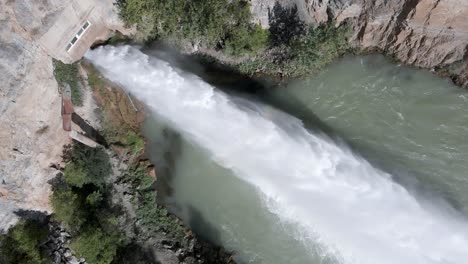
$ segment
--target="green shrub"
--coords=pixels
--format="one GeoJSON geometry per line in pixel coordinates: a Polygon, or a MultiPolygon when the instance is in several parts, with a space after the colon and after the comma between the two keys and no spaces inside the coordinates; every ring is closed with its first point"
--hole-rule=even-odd
{"type": "Polygon", "coordinates": [[[269,11],[269,20],[270,42],[271,46],[290,45],[292,41],[306,33],[306,27],[305,23],[301,20],[298,14],[298,9],[296,5],[289,7],[284,7],[277,1],[271,11],[269,11]]]}
{"type": "Polygon", "coordinates": [[[102,89],[104,85],[104,81],[101,78],[101,77],[97,71],[94,67],[89,67],[88,72],[88,83],[92,90],[101,89],[102,89]]]}
{"type": "Polygon", "coordinates": [[[130,147],[133,154],[136,154],[143,150],[144,146],[144,142],[143,138],[139,136],[139,135],[132,131],[130,131],[127,136],[126,143],[126,145],[130,147]]]}
{"type": "Polygon", "coordinates": [[[71,88],[71,99],[73,104],[79,106],[83,105],[82,94],[80,87],[79,80],[78,64],[76,63],[70,64],[66,64],[58,60],[53,59],[54,70],[54,74],[55,78],[60,86],[63,87],[67,85],[71,88]]]}
{"type": "Polygon", "coordinates": [[[160,231],[164,231],[176,236],[183,234],[183,230],[177,222],[171,216],[165,208],[159,207],[156,201],[156,193],[153,189],[152,191],[143,191],[139,193],[137,200],[137,205],[136,214],[140,225],[147,229],[151,230],[160,231]]]}
{"type": "Polygon", "coordinates": [[[137,30],[140,34],[139,39],[144,41],[156,39],[162,36],[166,36],[176,31],[179,18],[178,15],[182,13],[183,3],[182,1],[165,1],[143,0],[118,0],[117,5],[119,8],[119,15],[128,26],[137,25],[137,30]]]}
{"type": "Polygon", "coordinates": [[[237,55],[257,53],[264,50],[267,46],[269,38],[269,32],[263,29],[258,25],[256,25],[251,28],[246,27],[242,27],[232,32],[225,42],[225,48],[226,52],[232,55],[237,55]]]}
{"type": "MultiPolygon", "coordinates": [[[[91,148],[81,144],[77,143],[70,148],[64,151],[64,159],[67,163],[63,176],[65,183],[55,186],[51,199],[55,218],[64,224],[69,230],[73,231],[73,238],[70,246],[75,252],[78,257],[84,257],[88,263],[100,263],[104,264],[111,263],[119,247],[123,245],[123,235],[117,226],[118,222],[118,214],[114,208],[112,208],[109,202],[109,196],[110,191],[105,183],[105,179],[110,175],[112,169],[107,153],[101,148],[91,148]]],[[[59,178],[56,182],[61,182],[59,178]]]]}
{"type": "Polygon", "coordinates": [[[247,1],[237,0],[213,0],[195,1],[175,0],[171,1],[163,0],[118,0],[117,4],[120,16],[128,26],[136,25],[137,31],[137,39],[144,41],[149,41],[159,39],[174,39],[178,45],[182,39],[211,48],[215,48],[221,46],[224,41],[230,47],[230,51],[234,54],[242,53],[244,50],[248,52],[264,45],[264,32],[259,32],[259,29],[250,24],[251,16],[249,6],[247,1]],[[254,40],[249,40],[248,36],[253,34],[256,36],[254,40]]]}
{"type": "Polygon", "coordinates": [[[80,188],[87,184],[92,184],[100,188],[105,184],[105,178],[109,176],[112,170],[108,155],[102,147],[93,148],[80,144],[74,144],[74,145],[68,157],[70,162],[66,166],[64,172],[65,181],[72,186],[80,188]]]}
{"type": "Polygon", "coordinates": [[[101,131],[100,131],[103,135],[108,143],[111,144],[124,145],[127,139],[128,132],[131,128],[129,126],[119,121],[120,120],[112,119],[111,117],[107,112],[103,112],[102,114],[101,131]]]}
{"type": "Polygon", "coordinates": [[[85,230],[72,241],[71,246],[76,253],[78,257],[82,257],[86,259],[87,263],[100,264],[107,264],[111,263],[113,259],[117,252],[117,250],[121,244],[120,238],[104,231],[100,228],[92,227],[87,227],[87,229],[85,230]]]}
{"type": "Polygon", "coordinates": [[[86,212],[85,208],[79,195],[75,193],[70,189],[65,190],[55,190],[51,197],[51,202],[54,212],[55,218],[65,224],[69,228],[73,230],[78,230],[83,225],[87,218],[88,212],[86,212]]]}
{"type": "Polygon", "coordinates": [[[334,28],[333,22],[315,28],[309,27],[299,18],[297,6],[284,7],[278,1],[269,13],[269,30],[264,30],[259,26],[251,23],[251,15],[248,1],[238,0],[218,0],[192,1],[176,0],[172,1],[162,0],[119,0],[117,4],[121,18],[130,26],[136,24],[138,33],[145,40],[152,40],[159,39],[170,40],[176,44],[180,45],[188,41],[194,44],[212,49],[220,50],[228,55],[235,57],[243,56],[240,63],[236,66],[241,73],[252,74],[259,72],[275,75],[294,77],[315,72],[323,67],[348,50],[347,37],[347,27],[334,28]]]}
{"type": "Polygon", "coordinates": [[[346,38],[349,29],[345,26],[337,28],[331,24],[327,25],[323,25],[317,28],[310,28],[307,34],[293,42],[292,47],[294,54],[293,66],[297,69],[298,73],[304,73],[308,71],[308,69],[320,69],[332,62],[336,58],[346,52],[349,47],[346,38]]]}
{"type": "Polygon", "coordinates": [[[101,192],[99,191],[94,191],[86,197],[86,204],[92,207],[98,207],[101,203],[103,200],[103,196],[101,192]]]}
{"type": "Polygon", "coordinates": [[[101,148],[91,148],[80,143],[76,143],[64,153],[64,160],[68,162],[65,167],[63,177],[65,181],[66,185],[56,189],[51,197],[51,201],[54,211],[56,219],[64,223],[70,228],[74,230],[79,230],[84,223],[91,220],[93,213],[92,208],[99,206],[103,199],[103,192],[105,192],[105,179],[111,174],[111,165],[107,153],[101,148]]]}
{"type": "Polygon", "coordinates": [[[81,188],[87,181],[88,177],[86,173],[84,168],[79,164],[75,163],[70,163],[65,166],[64,171],[65,180],[69,185],[81,188]]]}
{"type": "Polygon", "coordinates": [[[7,234],[0,236],[0,254],[6,259],[7,263],[24,264],[44,264],[49,262],[45,253],[39,246],[46,240],[48,232],[48,228],[45,224],[33,221],[28,221],[22,220],[14,226],[10,228],[7,234]]]}
{"type": "Polygon", "coordinates": [[[347,36],[349,31],[347,27],[343,26],[337,28],[331,24],[322,25],[316,28],[309,28],[305,34],[289,40],[290,44],[271,48],[269,55],[258,56],[250,60],[241,63],[237,65],[238,69],[243,73],[252,75],[258,72],[274,75],[279,74],[282,76],[297,77],[316,72],[331,62],[336,58],[349,50],[349,46],[347,40],[347,36]]]}
{"type": "Polygon", "coordinates": [[[205,1],[182,1],[186,3],[183,10],[184,13],[181,22],[182,32],[184,37],[195,42],[199,41],[208,46],[215,46],[218,42],[222,40],[226,32],[226,28],[228,25],[227,19],[233,15],[228,13],[228,9],[232,9],[230,5],[227,2],[218,0],[207,0],[205,1]]]}
{"type": "Polygon", "coordinates": [[[133,202],[135,206],[138,222],[145,230],[154,231],[163,231],[174,237],[180,238],[184,236],[184,229],[177,221],[175,217],[170,214],[164,207],[158,206],[157,199],[157,193],[153,186],[154,180],[147,174],[146,169],[139,167],[131,167],[124,173],[124,180],[129,181],[132,187],[137,192],[133,198],[133,202]]]}

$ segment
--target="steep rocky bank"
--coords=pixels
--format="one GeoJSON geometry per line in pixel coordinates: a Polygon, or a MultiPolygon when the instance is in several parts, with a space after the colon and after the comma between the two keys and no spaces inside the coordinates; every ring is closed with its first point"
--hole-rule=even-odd
{"type": "Polygon", "coordinates": [[[112,263],[185,263],[189,264],[202,263],[234,263],[231,254],[225,251],[222,247],[214,245],[202,239],[185,226],[183,222],[174,215],[168,213],[164,207],[144,194],[158,198],[156,190],[160,188],[157,174],[162,173],[148,161],[145,144],[128,143],[128,135],[134,133],[135,137],[139,137],[140,129],[146,115],[145,105],[128,95],[125,91],[118,86],[108,81],[91,65],[84,63],[81,73],[83,79],[90,84],[90,89],[95,99],[92,109],[99,109],[100,125],[110,145],[108,153],[111,158],[113,172],[108,182],[112,189],[112,204],[119,206],[123,209],[119,219],[119,227],[125,234],[126,239],[130,241],[130,245],[123,249],[112,263]],[[144,181],[151,181],[148,185],[143,184],[144,181]],[[160,212],[154,215],[150,213],[156,211],[160,212]],[[146,205],[153,209],[143,208],[146,205]],[[141,215],[144,210],[145,217],[141,215]]]}
{"type": "MultiPolygon", "coordinates": [[[[0,90],[0,230],[6,229],[18,219],[13,212],[19,209],[27,209],[50,212],[49,196],[50,188],[47,181],[55,176],[62,151],[62,146],[70,142],[68,134],[62,129],[61,110],[61,99],[58,85],[54,77],[52,58],[62,59],[58,56],[66,56],[65,45],[55,49],[42,38],[48,34],[60,38],[62,33],[71,35],[58,40],[67,42],[74,33],[63,25],[53,28],[56,22],[61,18],[83,20],[83,9],[92,8],[87,13],[99,13],[102,18],[95,23],[96,29],[92,36],[101,37],[114,28],[122,28],[111,0],[93,1],[89,0],[64,2],[55,0],[35,1],[16,0],[18,1],[0,0],[0,19],[2,26],[0,30],[0,79],[2,83],[0,90]]],[[[52,43],[58,46],[62,43],[52,43]]]]}
{"type": "MultiPolygon", "coordinates": [[[[445,76],[450,76],[459,86],[468,87],[468,2],[463,0],[358,0],[289,0],[279,2],[286,6],[297,5],[300,17],[308,23],[317,24],[333,21],[338,25],[346,21],[352,26],[351,44],[359,48],[368,51],[379,51],[391,56],[406,64],[438,71],[445,76]]],[[[251,0],[254,18],[265,27],[268,27],[268,15],[277,1],[273,0],[251,0]]]]}
{"type": "MultiPolygon", "coordinates": [[[[20,209],[29,209],[50,212],[49,198],[50,188],[47,182],[56,175],[63,146],[71,141],[62,127],[60,116],[61,103],[58,85],[53,76],[52,54],[38,42],[42,38],[68,5],[56,0],[36,1],[16,1],[0,0],[0,20],[2,24],[0,31],[0,79],[3,84],[0,89],[0,230],[7,228],[17,220],[14,212],[20,209]]],[[[377,0],[288,0],[279,2],[286,6],[296,5],[300,16],[306,23],[317,24],[333,21],[338,25],[346,22],[352,27],[351,45],[361,49],[371,51],[379,51],[391,56],[404,63],[433,70],[450,77],[460,86],[468,87],[468,2],[461,0],[377,0]]],[[[253,18],[265,27],[269,26],[269,13],[276,4],[276,0],[250,0],[253,18]]],[[[110,0],[95,1],[104,6],[102,14],[103,21],[111,21],[101,26],[112,28],[112,23],[120,23],[110,0]]]]}
{"type": "MultiPolygon", "coordinates": [[[[53,76],[53,68],[51,59],[34,40],[34,36],[27,30],[26,26],[38,25],[42,19],[52,16],[56,13],[53,7],[49,12],[40,12],[35,8],[33,10],[41,14],[37,16],[30,16],[25,1],[2,1],[0,8],[0,19],[2,23],[0,30],[0,79],[2,84],[0,90],[0,229],[6,228],[17,220],[13,212],[19,209],[50,210],[48,199],[50,190],[46,181],[54,176],[55,170],[49,165],[59,162],[63,145],[69,141],[67,134],[62,130],[60,116],[61,103],[58,91],[58,86],[53,76]]],[[[47,8],[40,5],[36,8],[47,8]]],[[[34,30],[39,35],[40,30],[34,30]]]]}
{"type": "MultiPolygon", "coordinates": [[[[0,30],[0,78],[3,84],[0,91],[0,231],[5,231],[17,220],[22,209],[51,213],[51,208],[49,198],[52,191],[48,182],[58,174],[63,167],[62,160],[62,148],[71,142],[67,132],[63,130],[61,116],[61,90],[54,77],[53,58],[68,62],[80,49],[75,49],[74,53],[66,54],[62,41],[68,41],[76,29],[67,28],[64,32],[64,39],[57,39],[60,43],[47,43],[55,41],[43,38],[48,34],[62,34],[60,25],[54,28],[57,22],[65,15],[77,16],[79,21],[95,19],[92,26],[97,29],[90,28],[82,43],[90,42],[86,37],[103,37],[111,30],[121,26],[111,0],[89,1],[75,1],[65,4],[61,1],[2,1],[0,11],[2,26],[0,30]],[[92,8],[87,11],[99,14],[100,18],[90,17],[88,12],[83,13],[83,7],[92,8]]],[[[229,263],[233,260],[224,250],[201,240],[187,229],[187,235],[176,239],[161,231],[155,232],[141,231],[137,227],[128,229],[134,232],[145,232],[145,237],[138,233],[127,234],[129,239],[137,243],[135,250],[145,249],[141,252],[130,252],[134,259],[121,260],[126,263],[181,263],[229,263]]],[[[94,126],[98,128],[102,120],[98,120],[96,114],[98,109],[84,79],[81,85],[85,105],[74,110],[94,126]]],[[[116,101],[111,110],[118,111],[123,119],[133,126],[141,122],[141,118],[126,114],[121,110],[130,108],[127,96],[124,92],[115,90],[114,97],[108,98],[116,101]]],[[[67,244],[62,241],[60,245],[51,248],[56,263],[69,263],[71,254],[67,244]]],[[[113,158],[115,164],[127,164],[128,160],[121,160],[122,156],[118,155],[113,158]]],[[[129,218],[128,226],[135,226],[139,220],[133,216],[129,218]]],[[[174,220],[183,229],[183,225],[180,221],[174,220]]],[[[123,136],[128,137],[128,130],[123,136]]],[[[129,192],[133,190],[122,189],[129,192]]]]}

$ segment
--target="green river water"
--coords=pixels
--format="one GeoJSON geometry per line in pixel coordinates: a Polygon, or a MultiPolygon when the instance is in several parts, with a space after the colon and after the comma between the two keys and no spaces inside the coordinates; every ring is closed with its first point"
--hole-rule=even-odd
{"type": "Polygon", "coordinates": [[[452,84],[450,80],[441,78],[429,72],[408,67],[392,64],[382,56],[344,58],[327,69],[319,76],[306,81],[296,81],[286,88],[276,90],[274,96],[301,106],[315,115],[367,159],[395,176],[408,188],[422,188],[429,191],[429,195],[443,197],[460,210],[468,214],[468,147],[468,92],[452,84]],[[414,185],[414,178],[420,183],[414,185]]]}
{"type": "MultiPolygon", "coordinates": [[[[448,80],[440,78],[428,72],[391,63],[382,56],[346,57],[334,63],[317,76],[306,80],[293,81],[286,86],[268,90],[263,99],[300,118],[313,127],[319,127],[338,141],[342,140],[376,167],[393,175],[396,180],[421,199],[429,199],[437,203],[447,203],[466,215],[468,211],[468,146],[466,139],[468,132],[468,93],[464,90],[456,87],[448,80]]],[[[198,233],[232,251],[240,263],[265,263],[269,264],[296,263],[336,263],[332,253],[323,253],[317,245],[311,246],[302,240],[301,231],[295,225],[281,220],[268,210],[261,193],[256,188],[236,177],[232,171],[222,167],[212,160],[211,154],[201,147],[178,136],[170,136],[165,124],[156,116],[146,121],[143,130],[148,140],[151,158],[157,165],[162,176],[160,180],[168,185],[166,203],[198,233]]]]}

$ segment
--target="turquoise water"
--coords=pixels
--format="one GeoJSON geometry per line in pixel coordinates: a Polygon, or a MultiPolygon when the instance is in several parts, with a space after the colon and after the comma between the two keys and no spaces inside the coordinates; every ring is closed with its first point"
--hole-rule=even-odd
{"type": "Polygon", "coordinates": [[[152,151],[150,155],[152,160],[164,167],[170,159],[171,165],[166,174],[170,174],[169,183],[172,193],[165,201],[175,213],[184,219],[186,223],[206,239],[224,246],[228,249],[235,252],[236,260],[243,263],[334,263],[305,245],[297,237],[299,231],[290,225],[281,223],[277,216],[265,209],[265,205],[258,191],[252,186],[237,178],[232,171],[222,167],[212,160],[211,155],[198,146],[178,136],[172,135],[165,122],[157,121],[161,118],[152,118],[145,121],[143,131],[147,137],[149,146],[152,151]],[[160,147],[172,140],[171,146],[160,147]],[[160,159],[166,156],[166,161],[160,159]]]}
{"type": "Polygon", "coordinates": [[[286,103],[300,105],[304,112],[314,113],[324,123],[342,138],[355,147],[358,152],[378,166],[390,172],[407,187],[427,190],[430,197],[442,197],[463,212],[468,213],[468,140],[468,94],[466,90],[454,86],[450,80],[441,78],[429,72],[391,63],[382,56],[370,56],[366,57],[347,57],[335,63],[318,76],[305,81],[297,81],[284,88],[275,90],[273,96],[286,103]]]}
{"type": "MultiPolygon", "coordinates": [[[[284,110],[303,119],[313,129],[325,131],[338,141],[343,140],[377,167],[391,173],[395,179],[420,198],[439,204],[448,203],[462,212],[468,209],[468,177],[467,173],[468,144],[464,143],[468,130],[468,112],[466,108],[467,93],[447,81],[427,72],[390,63],[383,56],[345,57],[332,65],[319,75],[309,79],[296,81],[268,92],[266,97],[284,110]]],[[[317,245],[306,246],[300,235],[301,231],[282,221],[274,214],[267,210],[259,191],[236,177],[233,172],[217,164],[206,150],[181,137],[169,184],[174,192],[167,200],[175,212],[200,234],[236,253],[236,259],[242,263],[337,263],[333,255],[321,252],[317,245]]],[[[164,122],[152,120],[146,123],[145,129],[149,139],[154,138],[156,127],[165,127],[164,122]]]]}

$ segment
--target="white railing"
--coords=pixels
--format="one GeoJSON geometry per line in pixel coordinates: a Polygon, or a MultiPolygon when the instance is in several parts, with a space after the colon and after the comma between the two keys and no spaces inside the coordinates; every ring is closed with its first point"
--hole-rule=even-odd
{"type": "Polygon", "coordinates": [[[68,52],[73,48],[80,38],[86,31],[90,26],[92,24],[88,21],[86,21],[82,26],[77,33],[72,39],[69,43],[66,48],[67,53],[68,52]]]}

